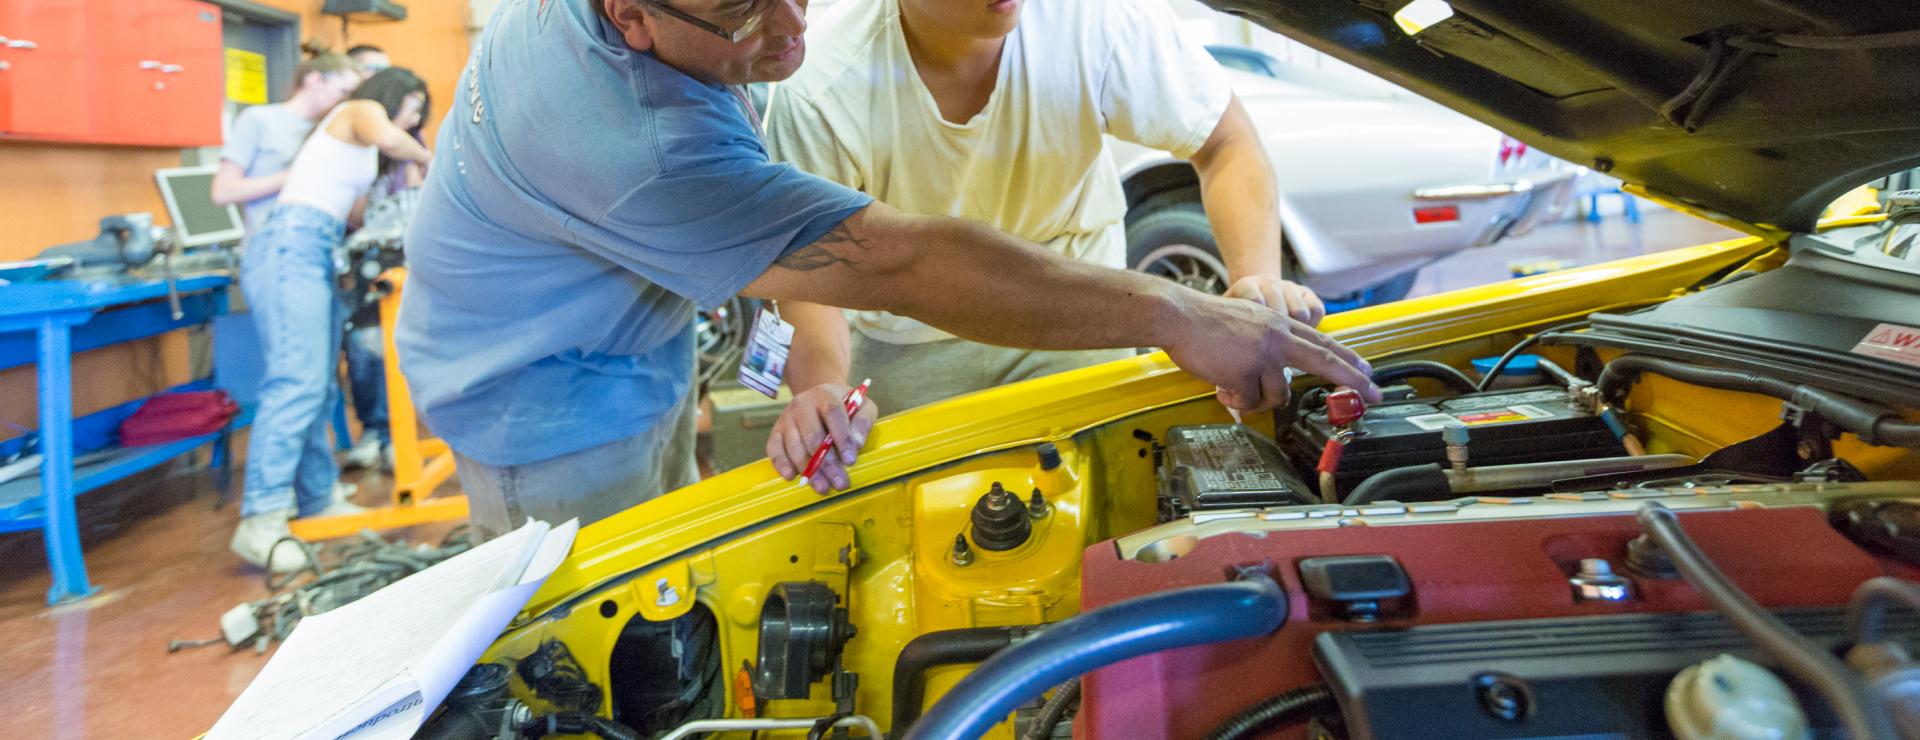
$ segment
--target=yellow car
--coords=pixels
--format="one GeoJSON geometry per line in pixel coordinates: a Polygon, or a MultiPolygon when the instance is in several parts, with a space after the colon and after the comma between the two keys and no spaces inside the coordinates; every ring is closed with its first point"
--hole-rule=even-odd
{"type": "Polygon", "coordinates": [[[1901,686],[1914,669],[1900,645],[1920,630],[1910,578],[1920,571],[1920,251],[1912,241],[1920,199],[1892,193],[1893,213],[1818,222],[1822,206],[1871,178],[1920,163],[1920,11],[1895,3],[1488,0],[1445,4],[1324,0],[1207,0],[1476,117],[1554,155],[1622,178],[1638,193],[1752,236],[1339,314],[1323,327],[1371,360],[1391,398],[1369,409],[1309,376],[1298,379],[1291,408],[1234,422],[1206,386],[1155,354],[980,393],[880,420],[845,492],[821,496],[758,463],[731,471],[582,529],[572,554],[493,646],[428,728],[435,738],[582,733],[638,737],[1175,738],[1691,737],[1914,736],[1918,708],[1901,686]]]}

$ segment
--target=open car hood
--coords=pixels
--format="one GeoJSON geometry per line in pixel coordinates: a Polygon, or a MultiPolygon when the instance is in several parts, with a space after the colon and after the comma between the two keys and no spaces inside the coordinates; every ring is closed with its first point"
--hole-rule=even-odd
{"type": "Polygon", "coordinates": [[[1452,0],[1453,16],[1411,36],[1392,19],[1407,0],[1202,0],[1208,5],[1287,35],[1487,123],[1550,153],[1643,186],[1652,192],[1750,224],[1810,232],[1826,205],[1848,190],[1881,176],[1920,165],[1920,3],[1912,0],[1619,0],[1452,0]]]}

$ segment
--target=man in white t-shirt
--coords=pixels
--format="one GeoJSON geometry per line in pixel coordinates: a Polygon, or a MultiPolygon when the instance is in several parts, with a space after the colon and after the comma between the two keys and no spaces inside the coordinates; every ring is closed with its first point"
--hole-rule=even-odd
{"type": "MultiPolygon", "coordinates": [[[[1104,148],[1103,133],[1190,158],[1199,173],[1206,210],[1232,277],[1229,295],[1263,302],[1313,325],[1325,311],[1310,289],[1282,280],[1275,177],[1252,122],[1207,51],[1177,35],[1178,20],[1162,0],[1054,0],[959,3],[943,0],[843,0],[808,33],[813,57],[795,76],[775,89],[767,112],[766,133],[771,156],[859,190],[901,210],[974,219],[1087,263],[1125,268],[1125,200],[1115,164],[1104,148]]],[[[839,403],[849,378],[873,378],[872,404],[891,413],[975,390],[1124,357],[1129,351],[1041,352],[970,343],[915,320],[882,312],[855,312],[786,301],[781,314],[797,327],[787,378],[796,395],[768,449],[778,467],[788,455],[779,437],[806,436],[822,408],[839,403]]]]}

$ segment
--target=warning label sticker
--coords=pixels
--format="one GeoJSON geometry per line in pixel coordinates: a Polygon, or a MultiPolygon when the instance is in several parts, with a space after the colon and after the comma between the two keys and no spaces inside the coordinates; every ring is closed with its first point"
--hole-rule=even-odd
{"type": "Polygon", "coordinates": [[[1539,407],[1528,405],[1517,405],[1512,407],[1489,409],[1456,415],[1441,413],[1410,417],[1406,420],[1422,430],[1434,431],[1452,426],[1479,426],[1514,422],[1551,417],[1552,413],[1539,407]]]}
{"type": "Polygon", "coordinates": [[[1851,351],[1856,354],[1871,356],[1920,368],[1920,328],[1909,327],[1892,324],[1882,323],[1869,332],[1851,351]]]}

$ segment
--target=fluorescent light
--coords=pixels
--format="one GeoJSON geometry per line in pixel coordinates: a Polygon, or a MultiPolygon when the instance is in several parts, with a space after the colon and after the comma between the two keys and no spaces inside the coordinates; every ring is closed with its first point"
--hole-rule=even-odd
{"type": "Polygon", "coordinates": [[[1394,20],[1401,30],[1410,36],[1417,35],[1432,26],[1444,21],[1453,16],[1453,9],[1443,0],[1413,0],[1394,14],[1394,20]]]}

